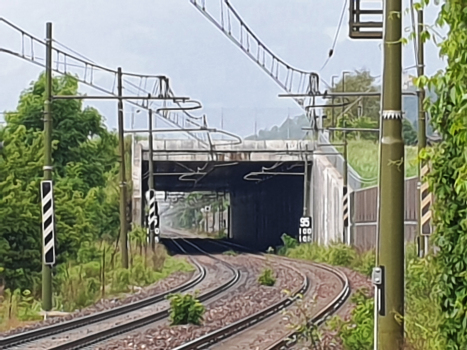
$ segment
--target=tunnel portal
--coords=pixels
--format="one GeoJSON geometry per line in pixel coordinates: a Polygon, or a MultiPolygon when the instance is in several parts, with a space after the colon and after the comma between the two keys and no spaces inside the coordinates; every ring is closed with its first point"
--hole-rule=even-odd
{"type": "MultiPolygon", "coordinates": [[[[232,241],[255,249],[265,250],[270,246],[274,247],[282,244],[280,237],[284,233],[297,237],[299,229],[299,220],[303,213],[304,193],[304,178],[305,160],[312,153],[308,151],[309,142],[301,141],[245,141],[241,145],[225,147],[223,149],[209,150],[190,140],[154,141],[153,163],[155,187],[156,191],[181,192],[208,191],[227,193],[230,199],[229,214],[229,236],[232,241]]],[[[142,220],[144,194],[148,189],[149,167],[149,153],[146,141],[141,141],[136,145],[133,171],[133,222],[142,220]]]]}

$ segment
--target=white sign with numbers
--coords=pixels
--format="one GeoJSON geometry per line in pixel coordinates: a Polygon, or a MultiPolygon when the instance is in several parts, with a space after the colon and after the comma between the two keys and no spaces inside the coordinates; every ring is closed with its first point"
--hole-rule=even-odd
{"type": "Polygon", "coordinates": [[[312,241],[312,218],[310,217],[302,217],[300,218],[299,239],[300,243],[308,243],[312,241]]]}

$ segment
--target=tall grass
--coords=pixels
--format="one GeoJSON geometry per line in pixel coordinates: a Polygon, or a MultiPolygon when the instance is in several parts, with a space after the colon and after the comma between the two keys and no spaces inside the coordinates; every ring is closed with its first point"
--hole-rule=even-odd
{"type": "Polygon", "coordinates": [[[131,255],[129,270],[122,268],[120,252],[114,253],[113,247],[103,244],[98,257],[90,261],[60,266],[55,280],[57,285],[58,294],[55,299],[55,308],[65,311],[79,310],[95,303],[101,298],[108,297],[118,297],[154,283],[178,271],[192,271],[193,267],[183,259],[168,256],[165,246],[158,244],[155,251],[144,248],[140,251],[140,246],[132,241],[130,245],[131,255]]]}
{"type": "Polygon", "coordinates": [[[368,251],[363,253],[359,253],[353,248],[347,245],[340,243],[332,243],[328,246],[324,246],[313,243],[308,244],[300,244],[293,248],[290,248],[285,251],[285,255],[292,258],[303,259],[321,263],[331,264],[329,265],[348,267],[368,276],[370,276],[373,268],[375,265],[375,251],[368,251]]]}
{"type": "Polygon", "coordinates": [[[30,321],[38,320],[41,318],[39,314],[41,308],[41,303],[33,298],[29,290],[20,291],[19,289],[12,292],[8,289],[0,296],[0,331],[2,331],[19,326],[30,321]]]}
{"type": "MultiPolygon", "coordinates": [[[[423,259],[416,257],[414,244],[409,244],[406,248],[405,301],[405,313],[404,317],[406,350],[438,350],[446,348],[446,341],[438,331],[443,315],[438,297],[439,293],[438,280],[439,276],[435,261],[431,255],[423,259]]],[[[302,244],[298,245],[289,237],[282,237],[285,245],[282,253],[289,257],[314,261],[339,266],[344,266],[364,274],[370,276],[375,263],[375,253],[371,251],[362,253],[349,246],[338,243],[334,243],[328,246],[320,246],[316,244],[302,244]]],[[[372,349],[373,343],[373,311],[374,303],[368,292],[358,291],[353,298],[355,308],[350,319],[346,321],[334,318],[330,325],[332,329],[337,330],[337,335],[346,350],[355,350],[372,349]]]]}
{"type": "MultiPolygon", "coordinates": [[[[165,278],[177,271],[186,272],[193,271],[194,267],[184,259],[169,256],[164,246],[158,243],[154,252],[134,239],[130,242],[131,257],[129,270],[121,267],[121,254],[116,247],[105,242],[101,242],[82,247],[78,253],[78,259],[56,267],[54,277],[54,309],[67,312],[71,312],[82,309],[96,303],[99,299],[120,297],[165,278]]],[[[5,290],[2,297],[0,292],[0,331],[11,329],[28,322],[40,319],[39,313],[41,309],[40,301],[34,299],[29,291],[14,290],[16,291],[5,290]]]]}
{"type": "MultiPolygon", "coordinates": [[[[352,167],[362,178],[371,180],[364,184],[364,187],[373,186],[377,184],[377,180],[379,163],[379,144],[370,140],[348,140],[348,153],[349,163],[352,167]]],[[[405,146],[405,177],[412,177],[417,175],[417,148],[412,146],[405,146]]],[[[343,153],[343,147],[340,146],[335,148],[337,148],[339,152],[343,153]]]]}

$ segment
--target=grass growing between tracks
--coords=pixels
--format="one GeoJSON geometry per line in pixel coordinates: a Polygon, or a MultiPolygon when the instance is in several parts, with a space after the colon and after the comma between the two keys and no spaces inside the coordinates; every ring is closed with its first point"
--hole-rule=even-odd
{"type": "MultiPolygon", "coordinates": [[[[405,297],[405,350],[437,350],[446,348],[446,340],[439,331],[442,318],[442,312],[438,298],[439,294],[439,273],[432,255],[422,259],[416,256],[414,246],[409,244],[406,248],[405,297]]],[[[374,300],[369,290],[362,289],[354,292],[351,301],[355,305],[349,318],[345,319],[335,316],[326,326],[326,332],[331,334],[333,338],[328,342],[339,344],[341,349],[350,350],[373,350],[374,300]]],[[[323,263],[350,268],[369,277],[375,262],[375,253],[371,252],[360,253],[355,249],[342,244],[332,244],[327,247],[319,246],[315,244],[299,244],[291,237],[283,236],[284,245],[280,253],[289,257],[323,263]]],[[[320,343],[320,347],[311,347],[311,349],[329,349],[320,343]]]]}
{"type": "MultiPolygon", "coordinates": [[[[145,230],[137,229],[130,234],[130,266],[128,270],[121,267],[121,255],[114,245],[106,242],[102,242],[82,247],[78,253],[77,261],[70,262],[56,267],[54,277],[54,310],[70,312],[88,307],[105,298],[119,298],[148,286],[171,275],[176,272],[191,272],[195,268],[184,259],[170,256],[163,245],[158,244],[154,252],[143,243],[145,240],[138,239],[144,230],[144,238],[146,235],[145,230]]],[[[29,291],[14,290],[16,291],[5,290],[2,297],[0,292],[0,331],[12,329],[40,319],[41,304],[39,300],[34,299],[29,291]]]]}
{"type": "Polygon", "coordinates": [[[203,316],[205,312],[205,308],[203,304],[197,299],[197,293],[193,294],[188,293],[186,294],[177,293],[167,296],[170,301],[170,321],[172,326],[181,325],[185,325],[189,324],[200,325],[203,320],[203,316]]]}
{"type": "Polygon", "coordinates": [[[258,278],[259,285],[260,284],[264,286],[274,286],[276,282],[276,279],[274,275],[274,271],[270,268],[265,268],[258,278]]]}

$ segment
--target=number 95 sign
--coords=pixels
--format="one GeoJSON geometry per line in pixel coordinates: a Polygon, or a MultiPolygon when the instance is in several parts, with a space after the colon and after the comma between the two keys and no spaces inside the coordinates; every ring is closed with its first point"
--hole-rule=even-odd
{"type": "Polygon", "coordinates": [[[310,217],[302,217],[300,218],[299,239],[300,243],[308,243],[312,241],[312,218],[310,217]]]}

